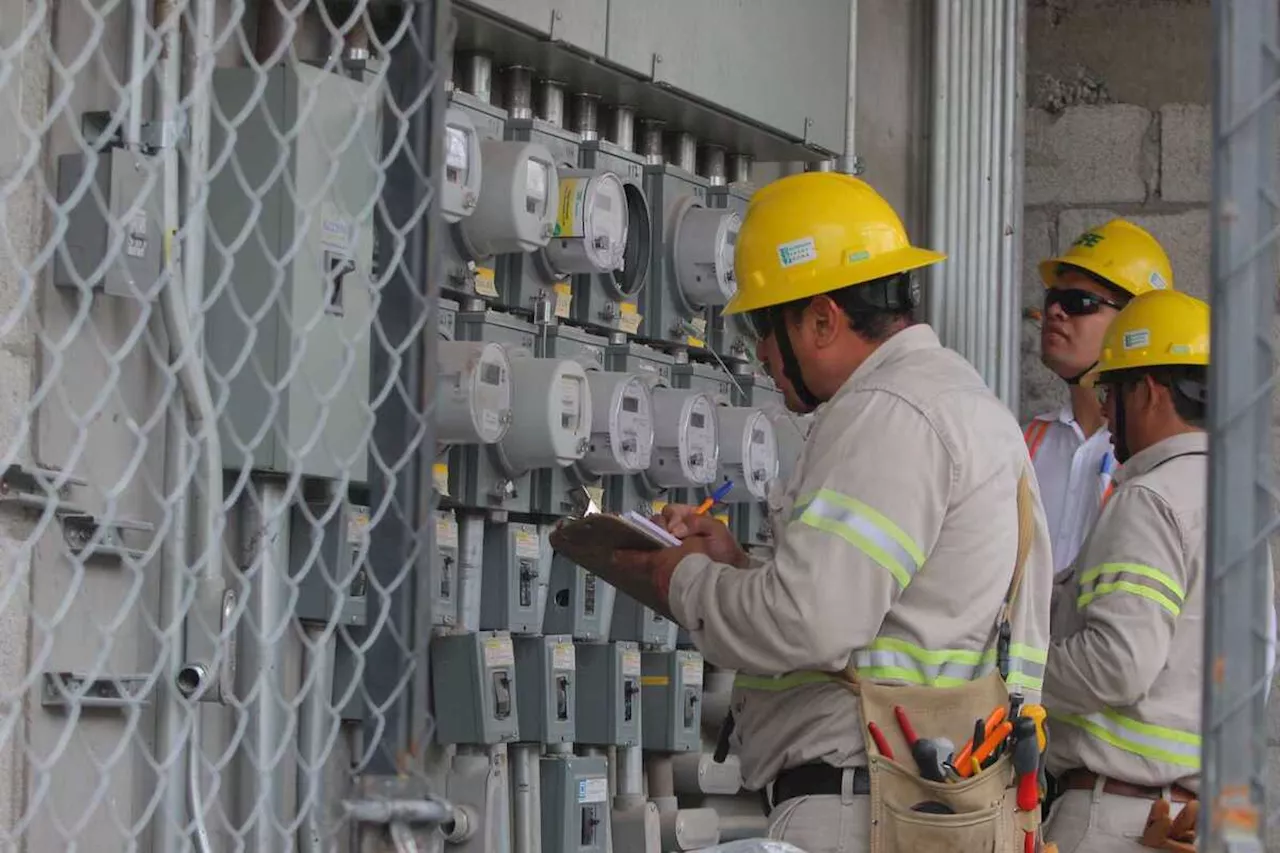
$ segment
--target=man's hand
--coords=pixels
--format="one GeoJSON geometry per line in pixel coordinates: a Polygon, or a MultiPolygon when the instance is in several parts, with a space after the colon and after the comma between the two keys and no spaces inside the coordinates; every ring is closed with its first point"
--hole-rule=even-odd
{"type": "Polygon", "coordinates": [[[727,527],[715,518],[696,514],[696,507],[676,504],[667,504],[656,521],[674,536],[684,541],[685,545],[694,549],[689,553],[702,553],[714,560],[741,568],[749,567],[748,557],[727,527]]]}

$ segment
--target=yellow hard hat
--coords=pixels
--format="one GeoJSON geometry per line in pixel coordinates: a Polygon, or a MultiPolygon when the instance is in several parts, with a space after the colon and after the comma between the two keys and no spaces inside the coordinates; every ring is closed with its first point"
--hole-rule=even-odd
{"type": "Polygon", "coordinates": [[[1113,320],[1104,336],[1101,358],[1097,368],[1099,374],[1138,368],[1149,368],[1167,366],[1207,366],[1210,354],[1210,310],[1208,304],[1187,294],[1170,290],[1147,292],[1133,299],[1113,320]]]}
{"type": "Polygon", "coordinates": [[[1159,243],[1150,233],[1128,220],[1116,218],[1099,227],[1090,228],[1078,237],[1063,255],[1040,262],[1039,269],[1045,287],[1051,286],[1057,278],[1058,264],[1067,264],[1084,269],[1134,296],[1153,290],[1172,289],[1174,285],[1171,265],[1167,255],[1159,243]]]}
{"type": "Polygon", "coordinates": [[[943,261],[945,255],[911,245],[901,221],[886,201],[868,184],[852,176],[831,172],[808,172],[780,178],[758,190],[750,202],[737,239],[734,259],[738,290],[722,312],[727,315],[778,305],[943,261]]]}

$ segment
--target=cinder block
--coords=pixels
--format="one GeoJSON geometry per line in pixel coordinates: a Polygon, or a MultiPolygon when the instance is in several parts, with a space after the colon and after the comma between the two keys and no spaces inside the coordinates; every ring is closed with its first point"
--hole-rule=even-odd
{"type": "Polygon", "coordinates": [[[1212,138],[1212,114],[1210,106],[1191,104],[1170,104],[1161,108],[1160,194],[1165,201],[1178,202],[1208,202],[1211,196],[1212,138]]]}
{"type": "Polygon", "coordinates": [[[1144,138],[1150,127],[1152,116],[1148,110],[1133,105],[1117,104],[1104,106],[1081,106],[1068,109],[1057,118],[1042,110],[1028,110],[1026,117],[1025,204],[1099,204],[1144,202],[1148,195],[1147,174],[1150,170],[1144,164],[1144,138]]]}
{"type": "MultiPolygon", "coordinates": [[[[1174,274],[1175,288],[1201,298],[1207,298],[1209,287],[1209,261],[1210,241],[1208,210],[1192,210],[1173,214],[1148,214],[1125,216],[1131,221],[1149,231],[1162,245],[1170,258],[1174,274]]],[[[1067,245],[1078,235],[1090,227],[1101,224],[1119,215],[1106,209],[1075,209],[1061,212],[1058,219],[1059,245],[1067,245]]]]}

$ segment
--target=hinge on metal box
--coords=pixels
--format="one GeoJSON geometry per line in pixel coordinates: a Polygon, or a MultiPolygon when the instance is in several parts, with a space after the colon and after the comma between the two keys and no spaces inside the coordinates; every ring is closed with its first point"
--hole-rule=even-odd
{"type": "Polygon", "coordinates": [[[424,849],[415,833],[415,829],[452,824],[456,818],[455,809],[449,802],[430,793],[424,780],[400,777],[362,777],[359,781],[362,797],[354,800],[343,800],[343,807],[347,814],[358,823],[386,826],[392,849],[398,853],[421,853],[424,849]]]}
{"type": "Polygon", "coordinates": [[[68,672],[44,672],[43,676],[41,704],[49,708],[119,709],[149,705],[147,695],[149,680],[147,676],[115,676],[91,678],[68,672]]]}
{"type": "Polygon", "coordinates": [[[60,516],[63,525],[64,539],[73,553],[87,560],[96,558],[140,561],[147,553],[148,549],[132,547],[126,543],[126,532],[154,532],[154,525],[145,522],[122,519],[101,519],[89,513],[67,513],[60,516]]]}
{"type": "Polygon", "coordinates": [[[71,486],[87,486],[86,481],[72,477],[60,471],[36,467],[27,467],[16,463],[8,466],[0,475],[0,505],[7,504],[35,510],[43,510],[54,500],[57,512],[84,512],[81,508],[67,501],[71,486]],[[62,486],[54,486],[60,479],[62,486]]]}

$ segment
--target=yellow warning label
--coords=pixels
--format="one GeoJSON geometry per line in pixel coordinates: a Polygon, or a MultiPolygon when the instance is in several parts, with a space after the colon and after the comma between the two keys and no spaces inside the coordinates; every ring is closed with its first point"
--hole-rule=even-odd
{"type": "Polygon", "coordinates": [[[559,186],[559,207],[553,237],[583,237],[585,221],[584,212],[587,178],[573,178],[571,179],[562,179],[559,186]]]}
{"type": "Polygon", "coordinates": [[[688,345],[697,348],[705,348],[705,343],[703,339],[698,337],[688,336],[687,341],[688,345]]]}
{"type": "Polygon", "coordinates": [[[555,298],[554,311],[555,316],[562,319],[569,319],[572,299],[572,289],[570,284],[566,282],[559,282],[554,285],[555,298]]]}
{"type": "Polygon", "coordinates": [[[665,687],[670,685],[670,678],[667,676],[652,676],[642,676],[640,682],[642,687],[665,687]]]}
{"type": "Polygon", "coordinates": [[[438,493],[443,496],[448,496],[448,491],[449,469],[447,463],[434,463],[432,471],[433,486],[438,493]]]}
{"type": "Polygon", "coordinates": [[[624,302],[620,304],[620,315],[619,326],[622,331],[628,334],[636,334],[641,324],[642,318],[638,311],[635,303],[624,302]]]}
{"type": "Polygon", "coordinates": [[[496,298],[498,295],[495,282],[495,274],[493,268],[485,267],[477,267],[475,274],[475,289],[478,295],[496,298]]]}

